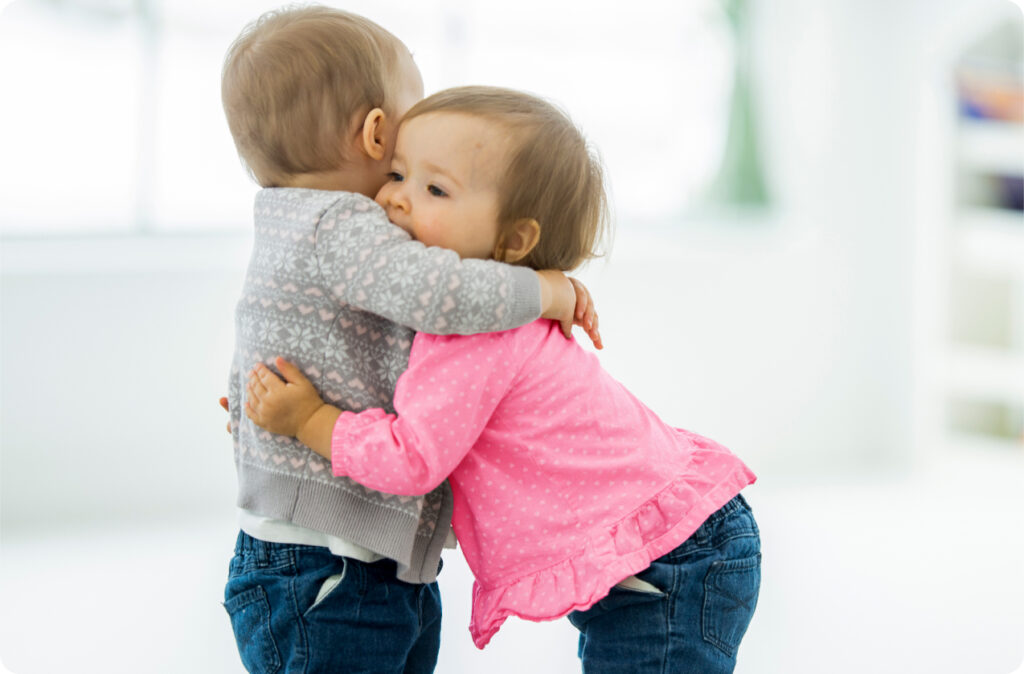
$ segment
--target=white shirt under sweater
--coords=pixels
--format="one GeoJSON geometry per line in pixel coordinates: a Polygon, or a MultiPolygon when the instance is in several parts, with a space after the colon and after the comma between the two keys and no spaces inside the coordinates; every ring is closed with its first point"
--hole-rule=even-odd
{"type": "MultiPolygon", "coordinates": [[[[284,520],[266,517],[244,509],[239,509],[239,528],[253,538],[273,543],[305,545],[325,547],[334,555],[372,563],[386,558],[347,539],[297,525],[284,520]]],[[[457,540],[453,531],[449,530],[444,547],[450,549],[457,548],[457,540]]]]}
{"type": "Polygon", "coordinates": [[[350,558],[371,564],[385,558],[381,555],[377,554],[348,540],[294,524],[285,520],[267,517],[245,509],[239,509],[239,528],[253,538],[272,543],[316,546],[328,548],[333,555],[350,558]]]}

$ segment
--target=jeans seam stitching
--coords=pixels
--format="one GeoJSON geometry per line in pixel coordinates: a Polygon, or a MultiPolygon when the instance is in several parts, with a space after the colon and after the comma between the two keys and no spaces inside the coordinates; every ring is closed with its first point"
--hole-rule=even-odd
{"type": "Polygon", "coordinates": [[[710,593],[706,577],[704,583],[704,595],[702,609],[702,627],[701,631],[703,639],[728,657],[733,658],[734,654],[728,646],[717,637],[711,633],[708,626],[709,604],[709,599],[710,593]]]}
{"type": "Polygon", "coordinates": [[[673,598],[678,594],[678,567],[673,566],[672,570],[671,591],[665,593],[664,610],[664,616],[666,627],[666,637],[663,650],[663,655],[662,668],[663,674],[668,674],[670,645],[672,642],[672,614],[674,607],[674,603],[673,598]]]}
{"type": "Polygon", "coordinates": [[[293,552],[291,550],[288,554],[290,561],[290,565],[293,573],[288,583],[288,591],[296,620],[295,620],[299,643],[296,649],[302,653],[304,657],[302,673],[307,674],[311,659],[309,649],[309,642],[306,630],[305,617],[298,604],[298,584],[300,576],[298,566],[293,552]]]}

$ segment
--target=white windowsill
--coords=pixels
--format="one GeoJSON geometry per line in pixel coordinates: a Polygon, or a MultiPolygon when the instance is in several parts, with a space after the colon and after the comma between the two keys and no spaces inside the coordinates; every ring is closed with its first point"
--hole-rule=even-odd
{"type": "Polygon", "coordinates": [[[0,239],[0,270],[5,275],[63,274],[70,273],[117,273],[194,270],[245,270],[251,245],[251,234],[247,232],[222,232],[214,234],[160,234],[106,235],[71,237],[20,239],[14,238],[0,239]]]}
{"type": "MultiPolygon", "coordinates": [[[[0,274],[13,275],[153,272],[151,271],[215,270],[244,271],[251,248],[251,231],[223,231],[212,233],[106,234],[24,238],[0,237],[0,274]]],[[[766,211],[723,211],[666,219],[657,223],[622,217],[613,231],[610,261],[635,261],[666,262],[679,259],[695,249],[734,250],[776,245],[790,233],[781,228],[779,215],[766,211]]]]}

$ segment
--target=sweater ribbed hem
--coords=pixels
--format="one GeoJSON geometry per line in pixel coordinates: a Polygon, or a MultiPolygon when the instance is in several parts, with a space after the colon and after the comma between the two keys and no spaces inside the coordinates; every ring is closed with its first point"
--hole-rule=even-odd
{"type": "MultiPolygon", "coordinates": [[[[238,506],[264,516],[286,520],[298,525],[343,538],[395,561],[402,567],[415,569],[420,577],[430,564],[430,560],[416,557],[433,552],[430,538],[424,543],[417,534],[419,518],[397,507],[389,507],[385,501],[374,501],[331,485],[295,476],[275,474],[249,467],[239,472],[238,506]]],[[[436,557],[433,561],[434,576],[441,545],[437,545],[436,557]]]]}
{"type": "Polygon", "coordinates": [[[441,523],[451,522],[454,500],[450,484],[446,481],[438,488],[442,490],[442,498],[437,520],[438,524],[430,535],[424,534],[417,535],[411,556],[414,563],[407,566],[399,563],[399,570],[397,576],[400,580],[411,583],[430,583],[436,580],[441,553],[448,536],[449,526],[441,526],[441,523]],[[420,563],[416,564],[417,559],[420,563]]]}

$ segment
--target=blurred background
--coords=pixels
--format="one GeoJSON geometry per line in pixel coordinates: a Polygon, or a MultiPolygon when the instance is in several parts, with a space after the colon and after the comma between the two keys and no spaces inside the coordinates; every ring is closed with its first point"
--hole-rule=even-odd
{"type": "MultiPolygon", "coordinates": [[[[617,230],[610,254],[580,272],[600,310],[605,366],[669,422],[714,438],[738,452],[760,477],[747,493],[763,530],[764,568],[759,607],[739,655],[738,673],[1008,673],[1020,667],[1024,652],[1024,31],[1019,4],[1005,0],[800,0],[574,1],[370,0],[337,4],[381,23],[409,44],[429,92],[457,84],[486,83],[526,89],[562,103],[600,149],[610,177],[617,230]]],[[[231,444],[216,399],[225,392],[232,343],[232,314],[250,247],[251,184],[235,155],[219,103],[219,76],[224,50],[245,24],[276,4],[244,0],[22,0],[0,4],[0,650],[0,659],[11,672],[242,672],[221,595],[236,532],[231,444]]],[[[441,579],[446,614],[439,672],[578,672],[574,629],[565,621],[537,624],[511,620],[485,652],[474,650],[468,635],[470,576],[458,552],[449,552],[441,579]]]]}

